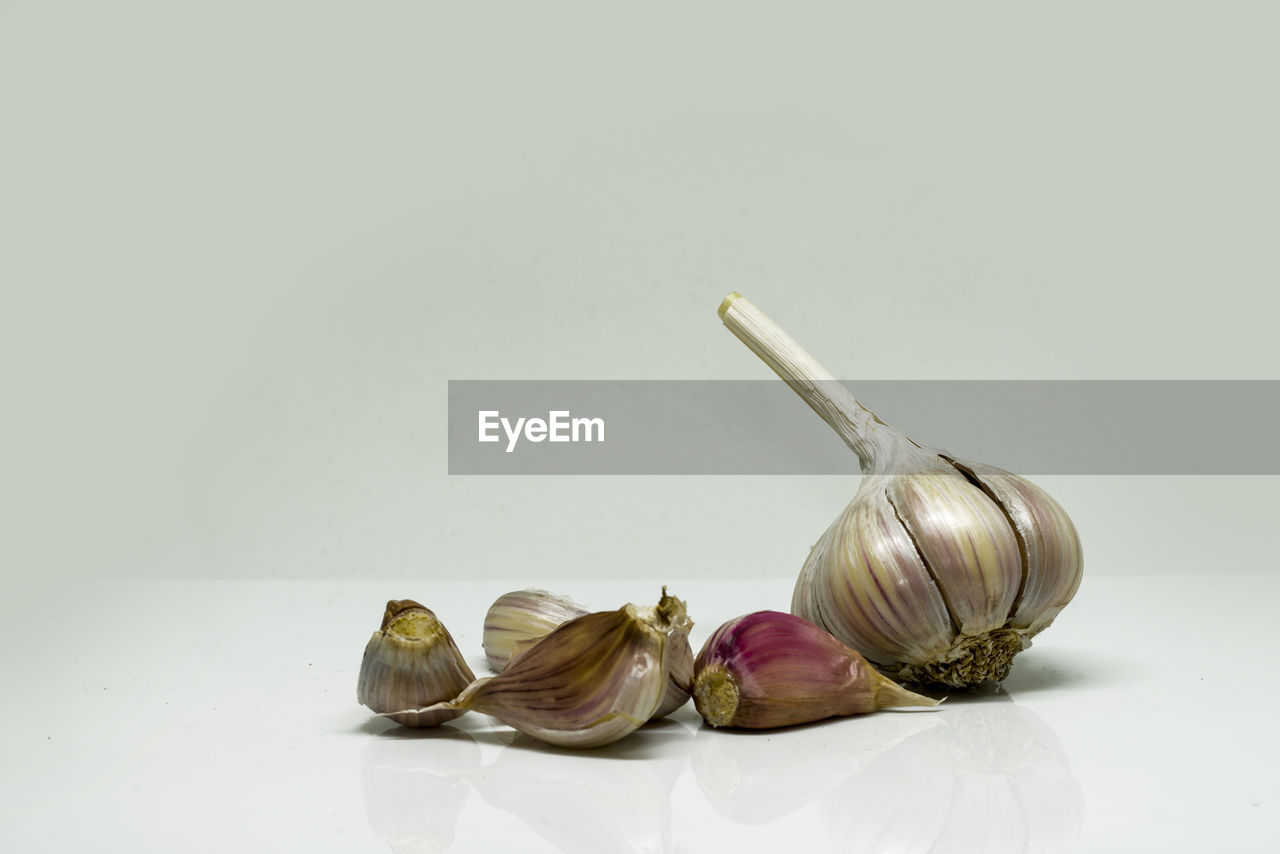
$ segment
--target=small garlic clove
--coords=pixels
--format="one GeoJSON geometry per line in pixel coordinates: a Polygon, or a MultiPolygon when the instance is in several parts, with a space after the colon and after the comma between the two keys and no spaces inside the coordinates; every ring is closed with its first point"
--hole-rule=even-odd
{"type": "Polygon", "coordinates": [[[672,632],[669,638],[668,653],[665,664],[666,682],[663,696],[651,719],[658,719],[666,716],[684,706],[691,697],[694,664],[695,658],[687,635],[693,623],[689,622],[684,629],[672,632]]]}
{"type": "Polygon", "coordinates": [[[420,709],[454,697],[476,678],[449,633],[432,611],[412,600],[391,600],[387,604],[380,629],[373,634],[365,649],[357,685],[357,702],[405,726],[434,726],[458,716],[462,711],[447,709],[427,711],[420,709]]]}
{"type": "Polygon", "coordinates": [[[791,610],[795,615],[824,627],[875,662],[925,663],[941,657],[951,646],[957,630],[934,580],[886,494],[884,476],[866,476],[856,497],[823,535],[807,559],[795,589],[791,610]],[[841,568],[842,585],[820,583],[835,565],[841,568]]]}
{"type": "Polygon", "coordinates": [[[1047,627],[1074,596],[1081,582],[1083,562],[1082,548],[1076,528],[1060,504],[1034,483],[994,466],[966,461],[953,461],[957,468],[969,475],[1006,513],[1026,558],[1025,564],[1027,572],[1008,622],[1028,639],[1047,627]]]}
{"type": "Polygon", "coordinates": [[[558,746],[582,748],[604,745],[624,737],[651,718],[664,697],[668,679],[666,667],[674,636],[686,635],[691,627],[683,601],[666,594],[654,608],[627,605],[617,611],[588,614],[564,623],[508,665],[501,674],[477,680],[452,701],[430,707],[478,711],[492,716],[520,731],[558,746]]]}
{"type": "Polygon", "coordinates": [[[1005,625],[1021,584],[1022,565],[1018,542],[1002,510],[979,489],[954,470],[949,474],[888,475],[885,493],[933,577],[961,634],[976,637],[1005,625]]]}
{"type": "MultiPolygon", "coordinates": [[[[484,645],[490,667],[496,672],[502,672],[562,623],[589,612],[567,597],[541,590],[524,590],[507,593],[495,600],[486,615],[484,627],[484,645]]],[[[694,656],[688,640],[688,633],[676,631],[671,635],[667,669],[668,680],[662,701],[652,717],[662,718],[683,706],[690,697],[694,656]]]]}
{"type": "Polygon", "coordinates": [[[566,597],[541,590],[521,590],[503,594],[491,605],[485,617],[482,643],[490,668],[496,673],[502,672],[515,653],[526,650],[535,642],[566,621],[588,613],[586,609],[566,597]]]}
{"type": "Polygon", "coordinates": [[[761,611],[724,623],[708,640],[696,659],[693,694],[696,707],[708,725],[761,729],[803,724],[835,716],[861,714],[892,706],[932,706],[939,702],[906,690],[876,671],[865,658],[822,629],[794,615],[773,611],[761,611]]]}

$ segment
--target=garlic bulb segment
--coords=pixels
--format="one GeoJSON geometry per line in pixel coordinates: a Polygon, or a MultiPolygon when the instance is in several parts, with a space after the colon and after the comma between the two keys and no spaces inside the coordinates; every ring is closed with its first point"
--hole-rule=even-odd
{"type": "Polygon", "coordinates": [[[684,628],[675,630],[669,635],[668,652],[664,667],[666,678],[663,696],[651,719],[656,719],[664,717],[684,706],[691,697],[694,663],[695,659],[688,636],[693,623],[686,621],[684,628]]]}
{"type": "Polygon", "coordinates": [[[696,707],[708,725],[759,729],[796,725],[838,716],[860,714],[891,706],[932,706],[938,702],[907,690],[877,672],[864,657],[812,623],[793,615],[774,611],[760,611],[725,623],[710,637],[696,658],[693,695],[696,707]]]}
{"type": "Polygon", "coordinates": [[[535,641],[545,636],[564,622],[587,613],[587,609],[565,597],[541,590],[521,590],[504,594],[494,601],[485,616],[482,641],[488,663],[493,672],[500,673],[506,667],[514,652],[526,650],[535,641]]]}
{"type": "Polygon", "coordinates": [[[1081,581],[1083,559],[1079,537],[1073,524],[1061,506],[1043,490],[1030,481],[993,466],[977,463],[953,460],[954,464],[990,496],[1005,512],[1013,527],[1025,559],[1026,573],[1009,623],[1028,639],[1050,624],[1060,611],[1071,601],[1081,581]]]}
{"type": "Polygon", "coordinates": [[[434,726],[458,716],[462,711],[447,709],[422,711],[418,709],[452,698],[474,681],[475,677],[450,634],[432,611],[412,600],[388,601],[380,629],[373,634],[365,649],[357,686],[357,702],[405,726],[434,726]]]}
{"type": "MultiPolygon", "coordinates": [[[[542,590],[523,590],[507,593],[495,600],[485,617],[483,642],[490,667],[496,672],[501,672],[559,625],[588,612],[569,598],[542,590]]],[[[694,656],[689,641],[687,628],[671,633],[667,663],[667,682],[663,698],[652,718],[664,717],[684,705],[690,697],[694,656]]]]}
{"type": "Polygon", "coordinates": [[[674,636],[687,634],[691,626],[683,602],[665,591],[656,607],[641,607],[629,604],[616,611],[587,614],[565,622],[515,660],[499,675],[477,680],[452,701],[430,707],[477,711],[494,717],[520,731],[558,746],[582,748],[604,745],[626,736],[652,717],[662,701],[667,683],[666,668],[674,636]]]}
{"type": "Polygon", "coordinates": [[[864,476],[855,497],[814,546],[799,575],[791,612],[828,630],[899,681],[967,687],[1007,676],[1013,657],[1054,620],[1078,590],[1083,562],[1078,534],[1064,510],[1039,487],[1007,471],[920,446],[866,409],[845,387],[762,312],[737,294],[729,295],[719,309],[724,324],[798,393],[858,455],[864,476]]]}

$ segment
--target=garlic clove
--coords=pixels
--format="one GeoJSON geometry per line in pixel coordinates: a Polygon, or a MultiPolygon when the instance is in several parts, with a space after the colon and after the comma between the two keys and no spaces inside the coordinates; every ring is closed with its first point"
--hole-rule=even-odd
{"type": "Polygon", "coordinates": [[[569,598],[546,591],[533,589],[509,592],[497,598],[485,615],[482,643],[490,668],[496,673],[502,672],[517,651],[527,650],[532,644],[566,621],[589,612],[569,598]]]}
{"type": "Polygon", "coordinates": [[[1083,561],[1082,549],[1076,528],[1060,504],[1034,483],[996,467],[980,463],[952,460],[958,469],[970,476],[1002,509],[1011,524],[1025,558],[1026,571],[1009,622],[1028,639],[1047,627],[1074,596],[1081,582],[1083,561]]]}
{"type": "Polygon", "coordinates": [[[450,634],[432,611],[412,600],[392,600],[387,603],[380,629],[373,634],[365,649],[357,685],[357,702],[405,726],[434,726],[458,716],[462,711],[447,709],[428,711],[419,709],[453,697],[476,679],[450,634]]]}
{"type": "Polygon", "coordinates": [[[947,474],[925,474],[889,476],[885,494],[929,570],[961,634],[975,636],[1001,627],[1007,621],[1021,582],[1022,566],[1017,539],[1003,512],[982,491],[968,482],[958,471],[947,474]]]}
{"type": "Polygon", "coordinates": [[[666,677],[664,692],[661,700],[651,719],[663,718],[682,707],[690,700],[692,688],[694,664],[695,659],[688,636],[692,623],[687,621],[685,627],[672,632],[669,638],[668,653],[664,666],[666,677]]]}
{"type": "Polygon", "coordinates": [[[503,671],[546,636],[546,634],[535,637],[511,641],[510,654],[502,668],[503,671]]]}
{"type": "Polygon", "coordinates": [[[666,667],[673,635],[687,634],[691,626],[683,601],[666,594],[666,590],[655,607],[625,606],[616,611],[587,614],[564,623],[514,661],[500,674],[475,681],[453,700],[420,711],[443,708],[476,711],[491,715],[520,731],[559,746],[581,748],[605,745],[626,736],[652,717],[663,698],[667,683],[666,667]]]}
{"type": "MultiPolygon", "coordinates": [[[[484,644],[490,667],[500,673],[562,623],[589,612],[567,597],[541,590],[521,590],[501,595],[493,604],[486,615],[484,627],[484,644]]],[[[667,683],[663,698],[652,718],[662,718],[683,706],[690,697],[694,656],[686,630],[672,632],[667,663],[667,683]]]]}
{"type": "Polygon", "coordinates": [[[822,629],[794,615],[773,611],[761,611],[724,623],[708,640],[696,659],[693,696],[698,711],[709,725],[761,729],[803,724],[835,716],[860,714],[891,706],[932,706],[939,702],[906,690],[876,671],[864,657],[822,629]]]}
{"type": "Polygon", "coordinates": [[[952,644],[957,630],[936,584],[885,493],[884,477],[865,477],[858,499],[850,503],[811,551],[794,592],[792,613],[827,629],[874,661],[926,663],[944,654],[952,644]],[[837,586],[820,583],[831,565],[841,567],[845,585],[837,586]]]}

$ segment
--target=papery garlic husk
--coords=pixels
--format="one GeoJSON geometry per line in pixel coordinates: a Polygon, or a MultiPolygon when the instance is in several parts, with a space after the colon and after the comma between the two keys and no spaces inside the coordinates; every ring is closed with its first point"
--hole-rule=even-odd
{"type": "Polygon", "coordinates": [[[879,419],[781,329],[748,301],[732,293],[719,308],[723,323],[794,389],[860,457],[864,475],[857,494],[812,550],[801,571],[792,600],[791,612],[823,627],[901,682],[968,687],[1007,676],[1014,656],[1055,619],[1078,589],[1083,568],[1079,536],[1065,511],[1041,488],[1007,471],[920,446],[879,419]]]}
{"type": "MultiPolygon", "coordinates": [[[[491,606],[484,621],[483,643],[490,667],[496,672],[501,672],[560,624],[587,613],[586,609],[567,597],[540,590],[520,590],[501,595],[491,606]]],[[[690,697],[694,657],[686,629],[671,633],[667,662],[667,682],[663,698],[652,718],[662,718],[683,706],[690,697]]]]}
{"type": "Polygon", "coordinates": [[[790,614],[774,611],[759,611],[724,623],[708,640],[696,658],[693,695],[696,707],[708,725],[758,729],[773,728],[808,723],[836,716],[861,714],[892,706],[932,706],[939,702],[909,691],[877,672],[863,656],[811,622],[790,614]]]}
{"type": "Polygon", "coordinates": [[[650,719],[661,703],[667,681],[666,670],[673,635],[687,634],[691,626],[684,603],[664,591],[657,607],[642,607],[629,604],[615,611],[589,614],[565,622],[515,660],[501,674],[477,680],[452,701],[415,711],[442,709],[469,710],[491,715],[516,729],[554,745],[578,748],[601,746],[624,737],[650,719]]]}
{"type": "Polygon", "coordinates": [[[432,611],[412,600],[392,600],[387,603],[380,629],[373,634],[365,649],[357,686],[357,702],[403,725],[420,727],[437,725],[460,715],[461,711],[449,709],[422,711],[418,709],[455,697],[476,679],[450,634],[432,611]]]}
{"type": "Polygon", "coordinates": [[[670,635],[668,654],[665,664],[666,677],[664,693],[657,709],[650,719],[656,719],[664,717],[684,706],[690,699],[692,690],[694,663],[695,659],[689,640],[689,630],[692,626],[691,621],[684,629],[675,631],[670,635]]]}

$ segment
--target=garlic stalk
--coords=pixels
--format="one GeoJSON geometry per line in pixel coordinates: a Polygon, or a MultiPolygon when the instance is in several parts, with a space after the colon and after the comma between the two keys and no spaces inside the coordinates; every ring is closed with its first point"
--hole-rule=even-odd
{"type": "Polygon", "coordinates": [[[357,685],[357,702],[405,726],[434,726],[458,716],[462,712],[448,709],[426,711],[417,709],[457,696],[475,677],[450,634],[432,611],[412,600],[392,600],[387,603],[380,629],[373,634],[365,649],[357,685]]]}
{"type": "Polygon", "coordinates": [[[864,476],[855,497],[815,545],[802,569],[793,595],[792,612],[826,629],[900,681],[966,687],[1006,677],[1013,657],[1050,623],[1075,594],[1081,580],[1082,554],[1077,532],[1064,510],[1039,487],[1009,472],[919,445],[866,410],[851,392],[756,307],[735,292],[718,309],[723,323],[801,396],[858,455],[864,476]]]}
{"type": "Polygon", "coordinates": [[[410,711],[421,713],[439,710],[475,711],[490,715],[520,731],[558,746],[587,748],[607,744],[626,736],[651,718],[661,702],[667,681],[666,668],[674,635],[687,634],[691,626],[683,602],[664,591],[657,607],[624,606],[616,611],[588,614],[565,622],[515,660],[501,674],[475,681],[453,700],[410,711]]]}
{"type": "MultiPolygon", "coordinates": [[[[559,625],[589,612],[568,598],[542,590],[520,590],[501,595],[490,607],[484,621],[483,644],[490,667],[496,672],[501,672],[559,625]]],[[[665,717],[688,702],[691,693],[694,657],[688,638],[689,622],[686,627],[671,634],[666,666],[667,682],[663,698],[652,718],[665,717]]]]}
{"type": "Polygon", "coordinates": [[[835,716],[861,714],[892,706],[932,706],[939,702],[908,691],[877,672],[862,656],[813,623],[790,614],[763,610],[726,622],[710,637],[696,658],[693,695],[698,711],[709,725],[761,729],[803,724],[835,716]]]}

